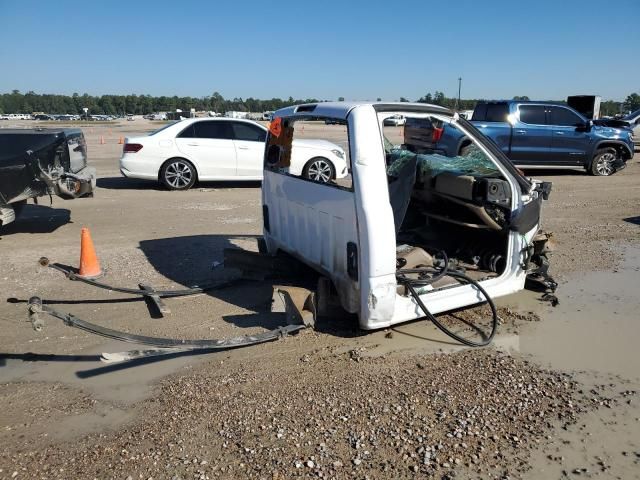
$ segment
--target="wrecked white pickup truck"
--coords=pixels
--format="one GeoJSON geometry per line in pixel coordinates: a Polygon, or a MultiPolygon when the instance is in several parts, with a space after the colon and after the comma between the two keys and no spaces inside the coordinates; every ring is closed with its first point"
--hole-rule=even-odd
{"type": "Polygon", "coordinates": [[[523,290],[528,273],[546,270],[545,244],[547,237],[538,232],[542,200],[548,197],[551,185],[526,179],[493,143],[468,122],[450,110],[438,106],[404,103],[327,103],[293,106],[274,113],[266,145],[262,194],[265,244],[269,254],[285,251],[330,279],[345,310],[358,315],[361,329],[376,329],[488,301],[493,298],[523,290]],[[347,153],[350,177],[322,184],[291,174],[289,170],[292,141],[300,137],[326,139],[341,145],[347,153]],[[455,157],[448,157],[435,148],[443,125],[460,130],[473,144],[455,157]],[[385,125],[385,119],[399,116],[407,118],[405,127],[385,125]]]}
{"type": "Polygon", "coordinates": [[[78,129],[1,129],[0,134],[0,226],[13,222],[17,215],[28,199],[48,195],[56,195],[64,199],[71,199],[91,195],[95,187],[95,170],[87,166],[86,143],[82,131],[78,129]]]}

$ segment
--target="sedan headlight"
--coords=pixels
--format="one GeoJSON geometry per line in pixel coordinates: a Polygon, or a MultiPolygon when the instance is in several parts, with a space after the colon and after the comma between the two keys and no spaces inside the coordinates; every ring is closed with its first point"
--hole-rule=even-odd
{"type": "Polygon", "coordinates": [[[344,159],[344,151],[336,149],[333,149],[332,152],[333,153],[338,157],[342,159],[344,159]]]}

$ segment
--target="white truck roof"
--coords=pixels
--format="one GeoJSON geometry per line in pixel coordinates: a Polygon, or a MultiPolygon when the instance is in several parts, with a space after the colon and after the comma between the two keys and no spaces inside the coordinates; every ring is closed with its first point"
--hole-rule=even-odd
{"type": "Polygon", "coordinates": [[[352,109],[361,106],[371,106],[379,111],[411,111],[431,113],[445,113],[452,114],[452,111],[444,107],[430,104],[402,102],[382,102],[356,101],[354,102],[323,102],[290,106],[276,111],[273,116],[305,116],[314,115],[345,120],[352,109]]]}

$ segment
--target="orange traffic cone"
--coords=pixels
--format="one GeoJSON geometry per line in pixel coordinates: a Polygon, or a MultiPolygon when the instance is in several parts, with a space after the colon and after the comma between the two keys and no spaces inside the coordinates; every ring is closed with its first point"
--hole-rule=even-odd
{"type": "Polygon", "coordinates": [[[121,145],[124,144],[124,137],[120,136],[122,137],[119,137],[118,145],[119,144],[121,145]]]}
{"type": "Polygon", "coordinates": [[[105,143],[104,136],[101,135],[100,138],[100,142],[98,142],[102,145],[106,144],[105,143]]]}
{"type": "Polygon", "coordinates": [[[103,275],[103,272],[100,266],[91,237],[90,233],[88,228],[84,227],[81,230],[81,250],[80,261],[79,276],[86,278],[97,278],[103,275]]]}

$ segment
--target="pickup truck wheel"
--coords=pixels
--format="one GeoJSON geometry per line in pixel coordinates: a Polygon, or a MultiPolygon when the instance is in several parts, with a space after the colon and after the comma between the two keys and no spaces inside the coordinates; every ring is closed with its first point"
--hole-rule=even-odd
{"type": "Polygon", "coordinates": [[[180,158],[174,158],[166,161],[161,167],[159,177],[161,183],[170,190],[187,190],[195,184],[197,176],[197,172],[193,164],[187,160],[180,158]]]}
{"type": "Polygon", "coordinates": [[[315,157],[308,161],[303,170],[303,177],[321,183],[327,183],[335,178],[335,170],[333,164],[327,159],[323,157],[315,157]]]}
{"type": "Polygon", "coordinates": [[[595,155],[592,161],[590,171],[593,176],[608,176],[614,173],[615,171],[613,164],[617,159],[618,155],[616,150],[610,147],[608,148],[604,148],[596,151],[595,155]]]}

